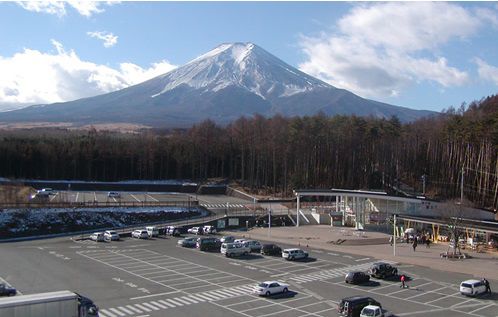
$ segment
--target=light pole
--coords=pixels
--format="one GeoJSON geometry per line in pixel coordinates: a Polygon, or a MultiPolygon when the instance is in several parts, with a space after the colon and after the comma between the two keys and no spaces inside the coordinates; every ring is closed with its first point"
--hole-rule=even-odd
{"type": "Polygon", "coordinates": [[[393,255],[396,256],[396,231],[397,219],[396,214],[394,214],[393,225],[393,255]]]}
{"type": "Polygon", "coordinates": [[[271,235],[271,218],[272,210],[270,207],[268,214],[268,237],[272,236],[271,235]]]}

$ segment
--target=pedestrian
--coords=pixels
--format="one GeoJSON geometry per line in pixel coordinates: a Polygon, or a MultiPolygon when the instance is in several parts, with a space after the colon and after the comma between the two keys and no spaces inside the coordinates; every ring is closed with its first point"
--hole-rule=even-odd
{"type": "Polygon", "coordinates": [[[407,234],[405,234],[406,243],[409,244],[410,240],[409,242],[409,235],[407,234]]]}
{"type": "Polygon", "coordinates": [[[402,275],[401,275],[400,279],[401,283],[400,288],[404,288],[406,287],[405,282],[405,280],[406,278],[404,274],[402,275]]]}
{"type": "Polygon", "coordinates": [[[426,243],[426,239],[427,239],[425,235],[422,235],[421,239],[421,243],[424,244],[426,243]]]}
{"type": "Polygon", "coordinates": [[[426,248],[430,248],[430,245],[431,241],[429,237],[428,236],[425,242],[426,244],[426,248]]]}
{"type": "Polygon", "coordinates": [[[482,281],[483,283],[486,287],[486,293],[490,293],[491,294],[490,284],[488,280],[484,278],[482,278],[482,281]]]}
{"type": "Polygon", "coordinates": [[[391,235],[389,239],[390,245],[393,246],[393,236],[391,235]]]}
{"type": "Polygon", "coordinates": [[[417,248],[418,243],[416,238],[414,238],[413,243],[412,247],[413,245],[413,250],[415,253],[416,249],[416,246],[417,248]]]}

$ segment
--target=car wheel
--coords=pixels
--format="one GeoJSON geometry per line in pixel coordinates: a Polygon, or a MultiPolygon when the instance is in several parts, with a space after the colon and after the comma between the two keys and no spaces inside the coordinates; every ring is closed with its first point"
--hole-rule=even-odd
{"type": "Polygon", "coordinates": [[[290,259],[288,260],[294,260],[294,257],[292,256],[288,258],[290,259]]]}
{"type": "Polygon", "coordinates": [[[265,295],[268,296],[272,295],[271,294],[270,291],[267,291],[265,295]]]}
{"type": "Polygon", "coordinates": [[[288,292],[288,288],[284,288],[283,291],[283,293],[287,293],[288,292]]]}

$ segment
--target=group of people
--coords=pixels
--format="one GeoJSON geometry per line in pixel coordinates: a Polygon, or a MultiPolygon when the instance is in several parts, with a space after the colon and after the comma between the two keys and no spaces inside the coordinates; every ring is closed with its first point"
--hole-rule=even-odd
{"type": "MultiPolygon", "coordinates": [[[[414,236],[412,240],[413,240],[412,243],[413,251],[416,251],[416,249],[419,243],[418,240],[420,239],[421,244],[425,244],[427,249],[428,247],[429,249],[431,241],[429,237],[425,235],[423,235],[419,238],[418,236],[414,236]]],[[[394,236],[390,236],[389,242],[392,247],[394,240],[394,236]]],[[[409,236],[405,234],[405,240],[408,245],[410,242],[409,236]]]]}

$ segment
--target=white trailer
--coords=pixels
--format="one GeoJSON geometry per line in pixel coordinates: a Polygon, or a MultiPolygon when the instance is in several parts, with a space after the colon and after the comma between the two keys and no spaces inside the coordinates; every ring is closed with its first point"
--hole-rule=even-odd
{"type": "Polygon", "coordinates": [[[0,298],[0,317],[43,317],[47,316],[54,317],[81,317],[98,316],[98,308],[88,299],[76,293],[69,291],[59,291],[55,292],[42,293],[27,295],[22,295],[5,298],[0,298]]]}

